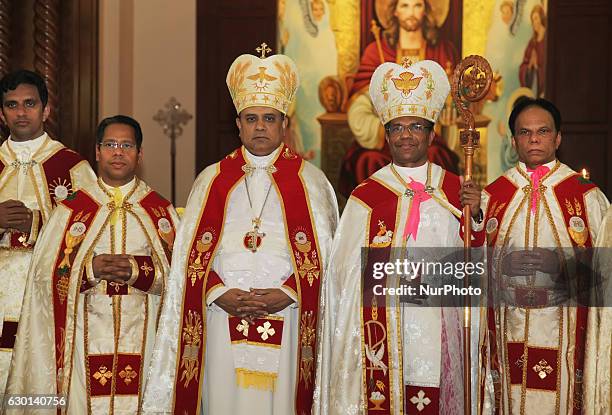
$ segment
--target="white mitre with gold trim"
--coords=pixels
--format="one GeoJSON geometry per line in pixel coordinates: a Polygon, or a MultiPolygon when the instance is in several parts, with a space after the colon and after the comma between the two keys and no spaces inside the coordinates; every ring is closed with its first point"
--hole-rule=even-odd
{"type": "Polygon", "coordinates": [[[228,72],[226,82],[238,114],[245,108],[256,106],[272,107],[286,115],[290,105],[293,101],[299,84],[299,80],[297,68],[293,60],[284,55],[273,55],[265,58],[266,53],[271,51],[265,43],[256,49],[262,55],[259,57],[245,53],[234,60],[228,72]]]}
{"type": "Polygon", "coordinates": [[[450,90],[449,80],[443,68],[436,61],[424,60],[408,66],[404,66],[389,62],[381,64],[374,72],[369,87],[369,92],[374,106],[383,125],[392,120],[404,116],[414,116],[423,118],[435,123],[444,105],[450,90]]]}

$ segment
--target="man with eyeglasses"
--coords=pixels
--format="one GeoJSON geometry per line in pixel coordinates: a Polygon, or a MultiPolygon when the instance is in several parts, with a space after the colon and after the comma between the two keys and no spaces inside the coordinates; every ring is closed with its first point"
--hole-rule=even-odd
{"type": "Polygon", "coordinates": [[[337,206],[333,189],[321,171],[301,158],[282,142],[287,126],[286,113],[295,96],[299,81],[295,62],[283,55],[264,56],[270,50],[262,43],[260,57],[247,54],[237,57],[230,67],[226,80],[237,114],[236,121],[242,146],[199,174],[190,194],[175,247],[167,299],[164,306],[143,405],[144,413],[268,415],[310,414],[313,397],[317,344],[320,289],[338,217],[337,206]]]}
{"type": "MultiPolygon", "coordinates": [[[[435,306],[454,302],[455,298],[441,299],[421,294],[426,284],[437,285],[436,273],[412,268],[426,260],[434,264],[444,256],[462,251],[462,208],[469,204],[474,220],[471,227],[475,230],[480,217],[480,191],[472,181],[465,181],[427,160],[427,150],[434,137],[433,128],[450,90],[447,74],[438,63],[425,60],[406,67],[386,62],[374,71],[369,91],[382,124],[393,161],[375,173],[354,190],[343,213],[334,243],[324,289],[324,314],[322,319],[321,360],[318,368],[315,410],[316,414],[375,413],[399,414],[404,413],[442,414],[463,412],[461,317],[460,308],[435,306]]],[[[461,277],[450,272],[450,282],[461,277]]],[[[474,237],[483,236],[475,231],[474,237]]]]}
{"type": "Polygon", "coordinates": [[[164,299],[165,286],[178,219],[173,206],[136,176],[136,170],[143,160],[142,133],[139,123],[130,117],[118,115],[102,120],[98,127],[96,154],[98,178],[59,204],[41,233],[40,242],[46,248],[35,251],[29,273],[23,310],[7,389],[9,396],[35,394],[56,395],[68,400],[62,404],[69,414],[137,413],[154,342],[161,303],[164,299]]]}
{"type": "MultiPolygon", "coordinates": [[[[595,184],[556,159],[556,151],[561,143],[561,114],[553,103],[545,99],[524,97],[517,101],[509,117],[509,127],[512,133],[512,144],[519,155],[519,163],[484,189],[482,205],[485,215],[486,242],[492,251],[490,291],[496,293],[489,317],[490,362],[497,398],[497,410],[508,414],[531,413],[581,413],[588,392],[594,392],[596,376],[609,384],[610,374],[609,361],[602,361],[595,374],[597,355],[588,351],[597,349],[599,324],[603,324],[588,297],[591,290],[599,290],[591,278],[592,248],[609,204],[606,197],[595,184]]],[[[600,408],[595,412],[608,413],[609,392],[603,399],[607,404],[608,411],[600,408]]]]}
{"type": "Polygon", "coordinates": [[[94,174],[89,165],[81,156],[50,137],[44,130],[44,123],[53,109],[48,104],[48,92],[44,81],[39,74],[26,70],[18,70],[4,76],[0,82],[1,113],[0,118],[10,132],[10,136],[0,146],[0,378],[0,396],[4,393],[9,367],[20,315],[28,268],[41,226],[47,222],[54,207],[73,193],[83,180],[91,180],[94,174]]]}

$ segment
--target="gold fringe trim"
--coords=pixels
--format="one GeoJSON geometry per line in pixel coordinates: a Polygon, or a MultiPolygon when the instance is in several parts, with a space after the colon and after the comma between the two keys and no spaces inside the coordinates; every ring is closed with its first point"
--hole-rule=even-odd
{"type": "Polygon", "coordinates": [[[253,371],[245,369],[235,369],[236,373],[236,380],[238,386],[245,389],[250,388],[267,391],[275,391],[275,382],[277,377],[277,373],[253,371]]]}

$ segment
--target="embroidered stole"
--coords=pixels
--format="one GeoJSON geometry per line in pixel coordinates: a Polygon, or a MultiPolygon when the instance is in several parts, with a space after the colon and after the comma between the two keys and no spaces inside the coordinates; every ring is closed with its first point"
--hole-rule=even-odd
{"type": "MultiPolygon", "coordinates": [[[[231,193],[244,177],[243,165],[247,164],[242,150],[236,150],[219,163],[219,170],[209,186],[190,245],[185,272],[186,281],[182,298],[181,320],[178,343],[178,357],[175,377],[173,411],[177,414],[199,414],[202,405],[201,396],[206,348],[206,310],[203,299],[208,291],[219,283],[210,268],[222,236],[227,204],[231,193]]],[[[314,387],[314,368],[317,338],[319,289],[323,266],[307,190],[301,174],[305,162],[284,145],[273,164],[277,169],[270,177],[280,196],[285,225],[286,238],[291,251],[299,303],[300,323],[297,366],[296,413],[310,412],[314,387]]]]}

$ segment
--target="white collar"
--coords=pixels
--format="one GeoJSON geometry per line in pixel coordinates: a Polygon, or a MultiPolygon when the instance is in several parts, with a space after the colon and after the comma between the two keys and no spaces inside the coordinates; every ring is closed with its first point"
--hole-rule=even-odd
{"type": "Polygon", "coordinates": [[[36,138],[30,140],[24,141],[14,141],[10,135],[9,138],[9,144],[11,148],[15,153],[19,153],[27,151],[31,154],[35,153],[38,150],[48,137],[46,132],[43,132],[43,134],[36,138]]]}
{"type": "MultiPolygon", "coordinates": [[[[550,171],[554,167],[557,162],[557,160],[555,159],[545,164],[542,165],[549,168],[550,171]]],[[[533,174],[529,171],[525,163],[521,162],[519,162],[519,167],[525,172],[529,175],[533,174]]]]}
{"type": "MultiPolygon", "coordinates": [[[[123,196],[124,197],[131,191],[134,185],[136,180],[136,176],[134,176],[132,180],[129,182],[123,185],[118,187],[118,188],[123,196]]],[[[104,182],[102,178],[100,178],[100,182],[112,195],[112,192],[115,187],[109,185],[104,182]]]]}
{"type": "Polygon", "coordinates": [[[423,165],[415,167],[404,167],[393,164],[393,166],[396,170],[406,181],[410,181],[410,178],[419,182],[424,183],[427,178],[428,162],[425,162],[423,165]]]}
{"type": "Polygon", "coordinates": [[[248,151],[245,146],[245,152],[248,163],[256,167],[265,167],[269,166],[276,156],[280,150],[281,146],[279,147],[269,154],[264,156],[260,156],[254,155],[248,151]]]}

